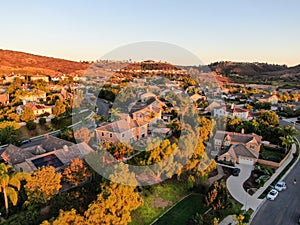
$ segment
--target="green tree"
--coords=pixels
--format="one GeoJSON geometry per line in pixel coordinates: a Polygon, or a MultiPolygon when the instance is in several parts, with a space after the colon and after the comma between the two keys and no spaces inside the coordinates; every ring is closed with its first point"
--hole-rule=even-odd
{"type": "Polygon", "coordinates": [[[39,119],[39,124],[42,125],[46,124],[46,118],[42,117],[40,118],[39,119]]]}
{"type": "Polygon", "coordinates": [[[58,117],[64,113],[66,112],[66,107],[64,103],[64,100],[62,99],[58,99],[55,103],[55,104],[53,108],[53,114],[57,117],[58,117]]]}
{"type": "Polygon", "coordinates": [[[43,167],[32,173],[32,175],[27,181],[25,188],[28,198],[29,203],[38,204],[45,203],[51,199],[52,197],[58,193],[61,187],[61,183],[60,185],[62,175],[58,173],[55,172],[55,168],[51,166],[49,167],[43,167]]]}
{"type": "Polygon", "coordinates": [[[28,176],[24,173],[16,172],[10,167],[2,163],[0,165],[0,192],[2,192],[3,193],[6,212],[6,216],[8,216],[8,197],[14,206],[17,204],[18,198],[18,192],[20,189],[21,185],[21,181],[25,179],[28,176]]]}
{"type": "Polygon", "coordinates": [[[0,122],[0,143],[2,144],[17,143],[16,139],[17,140],[18,139],[20,132],[20,126],[17,122],[13,121],[3,121],[5,122],[0,122]]]}
{"type": "Polygon", "coordinates": [[[35,117],[33,110],[28,106],[25,106],[24,110],[23,111],[21,116],[22,120],[26,122],[31,121],[32,121],[36,118],[35,117]]]}
{"type": "Polygon", "coordinates": [[[26,123],[26,127],[30,130],[35,130],[37,126],[35,122],[31,121],[29,121],[26,123]]]}

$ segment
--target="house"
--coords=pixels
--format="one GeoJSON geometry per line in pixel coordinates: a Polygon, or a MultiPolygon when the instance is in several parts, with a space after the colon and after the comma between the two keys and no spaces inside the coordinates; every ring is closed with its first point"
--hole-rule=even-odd
{"type": "Polygon", "coordinates": [[[236,118],[241,118],[239,119],[246,120],[251,119],[249,112],[249,110],[245,109],[244,109],[233,104],[229,105],[225,105],[218,107],[214,108],[213,112],[213,116],[218,117],[236,118]]]}
{"type": "Polygon", "coordinates": [[[120,142],[131,143],[145,138],[148,136],[148,132],[149,124],[154,121],[161,119],[162,115],[162,108],[165,104],[155,98],[151,98],[143,102],[136,102],[132,105],[131,105],[129,113],[119,114],[120,119],[111,123],[105,124],[95,129],[96,135],[98,141],[115,143],[120,142]]]}
{"type": "Polygon", "coordinates": [[[7,93],[2,93],[4,94],[0,94],[0,104],[5,105],[9,104],[9,94],[7,93]]]}
{"type": "Polygon", "coordinates": [[[30,81],[33,81],[42,80],[48,83],[49,81],[49,76],[43,75],[37,75],[35,76],[30,76],[30,81]]]}
{"type": "Polygon", "coordinates": [[[258,102],[267,102],[272,104],[273,105],[277,105],[278,103],[278,99],[277,95],[273,94],[274,95],[265,95],[257,99],[258,102]]]}
{"type": "Polygon", "coordinates": [[[138,140],[146,138],[148,134],[148,123],[146,122],[137,122],[139,121],[132,119],[129,115],[127,119],[122,119],[111,123],[105,124],[95,129],[95,131],[98,142],[107,142],[116,143],[120,142],[127,143],[131,143],[138,140]]]}
{"type": "MultiPolygon", "coordinates": [[[[6,149],[1,155],[4,161],[13,166],[16,170],[21,171],[27,172],[29,173],[35,171],[40,167],[45,166],[53,166],[58,172],[70,164],[73,159],[78,158],[82,159],[86,155],[90,153],[94,152],[94,150],[84,142],[77,144],[67,142],[68,145],[60,145],[54,148],[49,151],[45,149],[45,145],[43,144],[22,149],[13,145],[9,145],[6,149]]],[[[65,141],[58,138],[51,136],[47,136],[47,141],[64,143],[65,141]]]]}
{"type": "Polygon", "coordinates": [[[38,104],[34,102],[29,102],[24,105],[21,105],[16,108],[16,110],[17,114],[21,115],[25,107],[28,106],[31,108],[36,116],[46,113],[52,114],[52,110],[53,106],[49,106],[42,104],[38,104]]]}
{"type": "Polygon", "coordinates": [[[37,91],[33,91],[27,92],[27,94],[20,97],[20,100],[23,102],[28,102],[26,101],[33,102],[46,101],[46,92],[44,91],[39,90],[37,91]]]}
{"type": "Polygon", "coordinates": [[[257,161],[259,156],[260,149],[262,142],[262,137],[253,133],[249,134],[240,133],[230,132],[218,130],[215,135],[213,145],[214,143],[214,153],[218,155],[218,160],[231,161],[234,163],[238,163],[250,165],[254,165],[257,161]]]}
{"type": "Polygon", "coordinates": [[[21,75],[12,74],[8,75],[5,75],[3,78],[3,84],[11,83],[16,82],[14,81],[18,78],[21,80],[25,80],[25,76],[21,75]]]}
{"type": "Polygon", "coordinates": [[[202,95],[200,95],[196,93],[197,94],[192,94],[194,95],[190,96],[190,98],[193,102],[198,103],[199,101],[206,100],[206,96],[202,95]]]}
{"type": "Polygon", "coordinates": [[[214,101],[212,101],[205,109],[206,110],[204,111],[213,112],[215,108],[219,108],[222,104],[222,102],[214,101]]]}

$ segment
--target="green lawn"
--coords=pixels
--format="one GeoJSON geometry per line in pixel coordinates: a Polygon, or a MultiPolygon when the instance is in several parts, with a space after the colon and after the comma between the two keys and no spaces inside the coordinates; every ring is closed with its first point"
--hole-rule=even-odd
{"type": "Polygon", "coordinates": [[[173,180],[169,180],[154,186],[149,187],[144,189],[141,194],[144,201],[144,205],[140,207],[132,213],[132,221],[129,225],[134,225],[149,224],[162,214],[173,205],[186,195],[188,194],[187,188],[185,183],[181,183],[177,181],[173,180]]]}
{"type": "Polygon", "coordinates": [[[209,208],[203,204],[203,195],[197,194],[192,194],[180,202],[156,222],[155,221],[154,225],[182,225],[187,224],[188,220],[192,218],[197,212],[201,214],[202,214],[209,208]]]}

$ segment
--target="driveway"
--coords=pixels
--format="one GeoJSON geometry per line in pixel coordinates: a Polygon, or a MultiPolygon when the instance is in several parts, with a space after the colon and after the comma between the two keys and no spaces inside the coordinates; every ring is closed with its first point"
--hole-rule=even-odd
{"type": "Polygon", "coordinates": [[[239,164],[235,166],[241,170],[239,176],[231,176],[227,179],[226,184],[229,191],[232,197],[243,205],[243,209],[247,209],[251,208],[256,211],[256,209],[262,201],[262,200],[253,197],[246,192],[243,187],[243,183],[249,178],[254,167],[251,165],[239,164]]]}

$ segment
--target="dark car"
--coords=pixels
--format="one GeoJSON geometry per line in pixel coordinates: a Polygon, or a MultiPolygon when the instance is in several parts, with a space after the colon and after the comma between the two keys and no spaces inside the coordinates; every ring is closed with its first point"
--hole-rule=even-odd
{"type": "Polygon", "coordinates": [[[238,168],[234,168],[232,171],[232,175],[234,176],[238,176],[240,172],[240,169],[238,168]]]}
{"type": "Polygon", "coordinates": [[[20,143],[21,145],[26,144],[31,142],[31,140],[29,139],[24,139],[26,140],[22,140],[20,143]]]}

